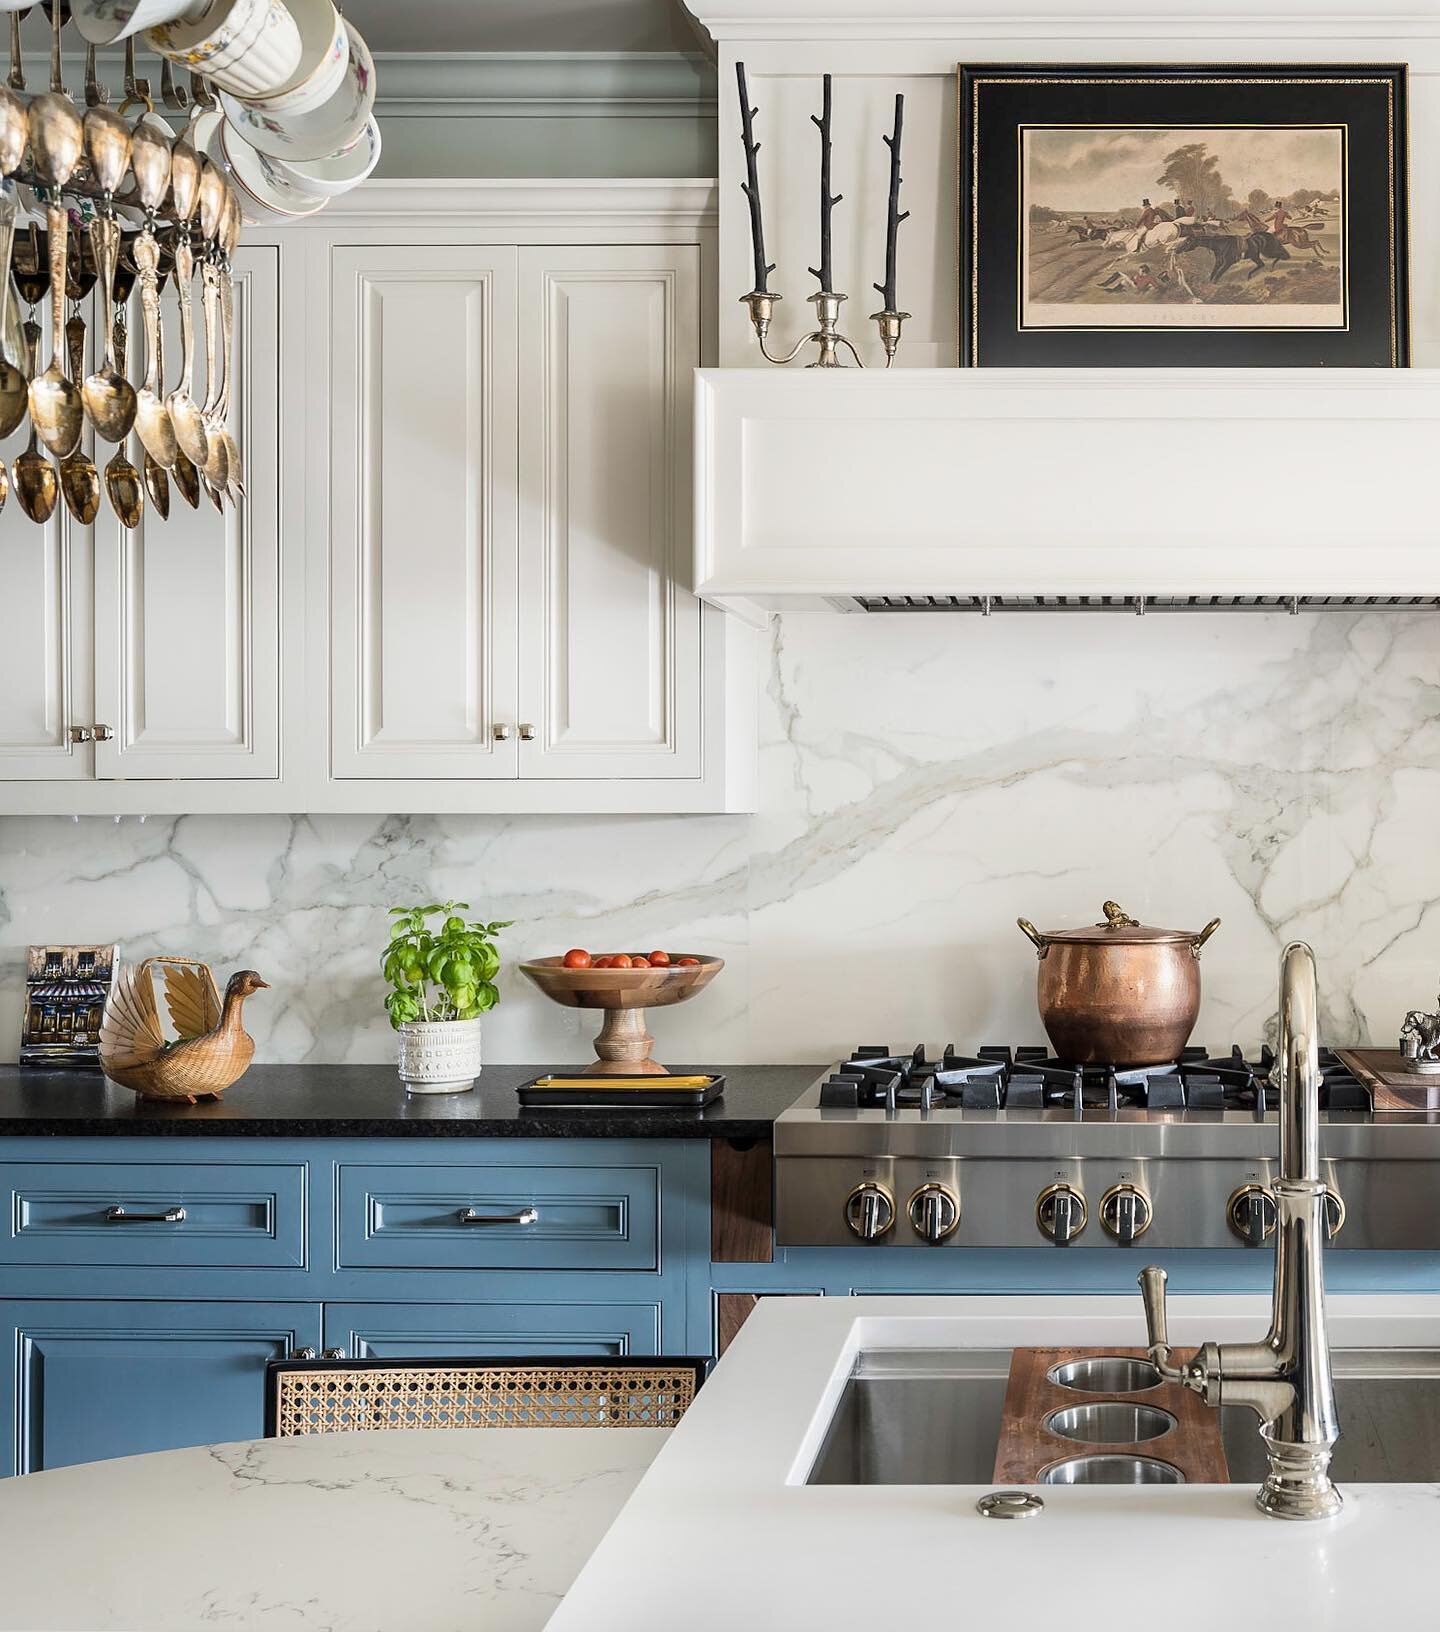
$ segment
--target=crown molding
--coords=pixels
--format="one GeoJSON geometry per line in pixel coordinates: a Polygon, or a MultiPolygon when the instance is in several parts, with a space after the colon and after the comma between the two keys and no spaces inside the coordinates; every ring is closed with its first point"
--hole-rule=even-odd
{"type": "MultiPolygon", "coordinates": [[[[712,229],[717,223],[717,183],[711,178],[678,179],[445,179],[373,178],[351,192],[329,201],[324,210],[297,221],[284,232],[321,231],[334,224],[383,228],[399,224],[453,229],[581,231],[602,226],[611,230],[712,229]]],[[[247,242],[267,237],[268,228],[247,232],[247,242]]]]}
{"type": "Polygon", "coordinates": [[[1250,4],[1183,0],[1161,6],[1151,0],[1051,0],[1032,6],[1000,0],[771,0],[681,0],[701,28],[716,42],[766,41],[825,42],[867,40],[889,44],[902,41],[947,40],[969,45],[989,41],[1120,39],[1131,41],[1292,39],[1298,46],[1304,39],[1408,40],[1440,37],[1440,0],[1414,0],[1410,5],[1367,10],[1355,0],[1253,0],[1250,4]]]}
{"type": "MultiPolygon", "coordinates": [[[[676,118],[714,116],[717,78],[711,60],[699,53],[432,53],[376,52],[377,112],[380,118],[676,118]]],[[[119,103],[123,78],[123,55],[117,50],[98,52],[99,79],[110,88],[112,106],[119,103]]],[[[27,80],[33,89],[49,83],[49,57],[29,53],[23,61],[27,80]]],[[[160,61],[147,52],[140,59],[139,76],[157,90],[160,61]]],[[[66,82],[78,100],[83,76],[77,61],[66,62],[66,82]]]]}

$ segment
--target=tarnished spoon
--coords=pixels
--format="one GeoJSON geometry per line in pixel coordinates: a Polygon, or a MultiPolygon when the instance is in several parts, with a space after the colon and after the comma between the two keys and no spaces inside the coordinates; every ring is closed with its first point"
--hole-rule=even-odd
{"type": "Polygon", "coordinates": [[[99,285],[104,325],[104,353],[100,366],[84,381],[83,396],[85,409],[98,434],[107,441],[119,444],[127,437],[137,415],[137,393],[116,365],[114,334],[115,329],[113,293],[119,252],[120,225],[113,215],[99,217],[90,224],[90,233],[99,266],[99,285]]]}
{"type": "Polygon", "coordinates": [[[60,69],[61,7],[54,7],[50,90],[31,102],[29,114],[31,148],[37,180],[48,193],[47,224],[49,243],[52,325],[51,361],[44,373],[30,378],[29,409],[42,443],[62,459],[76,448],[83,428],[83,406],[79,388],[66,376],[62,360],[67,239],[67,218],[60,191],[72,175],[83,152],[83,122],[77,108],[65,92],[60,69]]]}
{"type": "Polygon", "coordinates": [[[133,252],[137,267],[147,353],[147,372],[137,397],[136,429],[148,455],[167,470],[174,465],[180,447],[166,402],[158,393],[163,372],[161,316],[158,275],[159,247],[152,233],[144,231],[136,241],[133,252]]]}
{"type": "MultiPolygon", "coordinates": [[[[26,449],[15,459],[13,467],[14,482],[18,500],[24,513],[37,524],[47,523],[55,509],[59,495],[58,479],[54,467],[38,450],[36,428],[32,419],[29,441],[26,449]]],[[[37,368],[41,333],[40,325],[28,319],[23,328],[29,365],[32,371],[37,368]]]]}
{"type": "Polygon", "coordinates": [[[223,494],[229,485],[228,458],[223,432],[216,419],[216,411],[221,401],[217,340],[220,317],[220,269],[214,260],[207,258],[202,265],[202,301],[208,386],[206,399],[201,411],[207,442],[207,456],[203,469],[204,478],[213,492],[223,494]]]}
{"type": "Polygon", "coordinates": [[[6,355],[3,340],[9,329],[10,271],[15,234],[16,208],[13,196],[7,196],[0,204],[0,437],[7,437],[21,424],[28,407],[28,382],[23,372],[6,355]]]}
{"type": "MultiPolygon", "coordinates": [[[[59,463],[60,492],[69,512],[83,526],[91,525],[99,511],[101,492],[100,474],[81,440],[81,445],[59,463]]],[[[72,379],[83,376],[86,335],[85,322],[77,307],[66,324],[66,339],[72,379]]],[[[69,292],[75,300],[82,299],[95,280],[82,278],[73,283],[69,292]]],[[[72,266],[79,260],[78,255],[70,257],[72,266]]]]}
{"type": "Polygon", "coordinates": [[[144,485],[153,506],[162,520],[168,520],[170,511],[170,491],[167,471],[146,451],[143,458],[144,485]]]}
{"type": "Polygon", "coordinates": [[[170,472],[185,502],[193,509],[197,508],[202,484],[198,470],[182,451],[177,453],[177,458],[170,472]]]}
{"type": "MultiPolygon", "coordinates": [[[[145,495],[141,476],[128,458],[123,440],[105,467],[104,476],[105,489],[112,508],[124,527],[132,530],[138,526],[143,515],[145,495]]],[[[127,333],[123,317],[114,320],[112,313],[111,327],[115,355],[121,372],[126,368],[127,333]]]]}
{"type": "Polygon", "coordinates": [[[230,500],[236,504],[244,497],[243,466],[241,451],[228,423],[234,373],[233,254],[239,240],[241,224],[240,202],[232,190],[228,194],[220,231],[222,277],[220,284],[222,352],[224,363],[224,386],[216,417],[226,448],[230,500]]]}
{"type": "Polygon", "coordinates": [[[198,468],[203,469],[208,455],[208,445],[200,409],[192,398],[194,336],[190,293],[194,270],[194,258],[190,243],[188,223],[182,223],[175,251],[175,283],[179,301],[181,357],[179,382],[167,397],[167,405],[181,450],[198,468]]]}
{"type": "Polygon", "coordinates": [[[0,174],[9,177],[20,169],[29,137],[29,115],[26,105],[19,95],[7,85],[0,84],[0,174]]]}

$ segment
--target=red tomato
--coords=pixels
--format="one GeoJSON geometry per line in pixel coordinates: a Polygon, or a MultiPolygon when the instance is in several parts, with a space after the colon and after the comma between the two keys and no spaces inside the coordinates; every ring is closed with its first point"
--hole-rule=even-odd
{"type": "Polygon", "coordinates": [[[670,955],[664,951],[652,951],[648,957],[648,963],[653,967],[667,967],[671,962],[670,955]]]}
{"type": "Polygon", "coordinates": [[[609,961],[609,966],[618,969],[627,969],[632,967],[632,960],[628,955],[622,954],[613,956],[609,961]]]}
{"type": "Polygon", "coordinates": [[[591,955],[587,950],[579,948],[572,948],[565,953],[562,961],[564,968],[582,969],[591,967],[593,961],[591,955]]]}
{"type": "Polygon", "coordinates": [[[683,956],[675,960],[677,966],[684,967],[699,966],[700,960],[693,956],[683,956]]]}

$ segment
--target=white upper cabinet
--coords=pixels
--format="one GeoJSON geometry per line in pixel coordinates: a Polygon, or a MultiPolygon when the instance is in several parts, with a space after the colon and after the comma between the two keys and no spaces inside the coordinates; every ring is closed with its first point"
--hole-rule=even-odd
{"type": "Polygon", "coordinates": [[[526,777],[697,777],[700,773],[700,605],[688,589],[691,552],[691,375],[699,360],[700,264],[696,245],[526,248],[520,257],[520,771],[526,777]]]}
{"type": "MultiPolygon", "coordinates": [[[[246,498],[237,508],[188,510],[172,481],[170,517],[124,531],[106,507],[91,529],[75,528],[62,509],[44,529],[26,521],[12,493],[0,526],[0,813],[367,812],[708,812],[754,808],[755,633],[693,595],[693,372],[715,349],[714,187],[690,182],[372,182],[292,229],[253,229],[237,259],[234,429],[246,456],[246,498]]],[[[177,306],[167,290],[166,383],[178,377],[177,306]]],[[[20,436],[0,448],[8,467],[25,444],[20,436]]],[[[130,348],[144,349],[137,316],[130,348]]]]}
{"type": "MultiPolygon", "coordinates": [[[[230,423],[245,460],[246,498],[218,512],[206,497],[191,511],[172,482],[169,520],[163,522],[148,505],[139,527],[127,532],[105,506],[95,522],[94,722],[98,725],[94,772],[102,779],[273,779],[279,775],[278,249],[265,245],[236,255],[234,374],[230,423]]],[[[179,356],[178,309],[166,302],[164,348],[168,371],[179,356]]],[[[138,465],[144,453],[133,437],[129,455],[138,465]]]]}
{"type": "Polygon", "coordinates": [[[516,773],[516,252],[514,247],[337,247],[333,256],[332,591],[332,768],[336,778],[513,778],[516,773]]]}

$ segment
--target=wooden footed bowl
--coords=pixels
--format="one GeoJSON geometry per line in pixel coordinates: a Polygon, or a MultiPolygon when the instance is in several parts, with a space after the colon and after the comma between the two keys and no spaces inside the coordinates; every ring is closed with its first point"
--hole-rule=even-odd
{"type": "Polygon", "coordinates": [[[560,956],[523,961],[518,967],[551,1000],[563,1006],[605,1010],[605,1020],[595,1042],[597,1060],[586,1068],[587,1073],[626,1075],[668,1074],[667,1069],[651,1058],[654,1039],[646,1029],[642,1010],[682,1003],[709,983],[725,964],[722,958],[701,956],[697,965],[622,969],[566,968],[560,956]]]}

